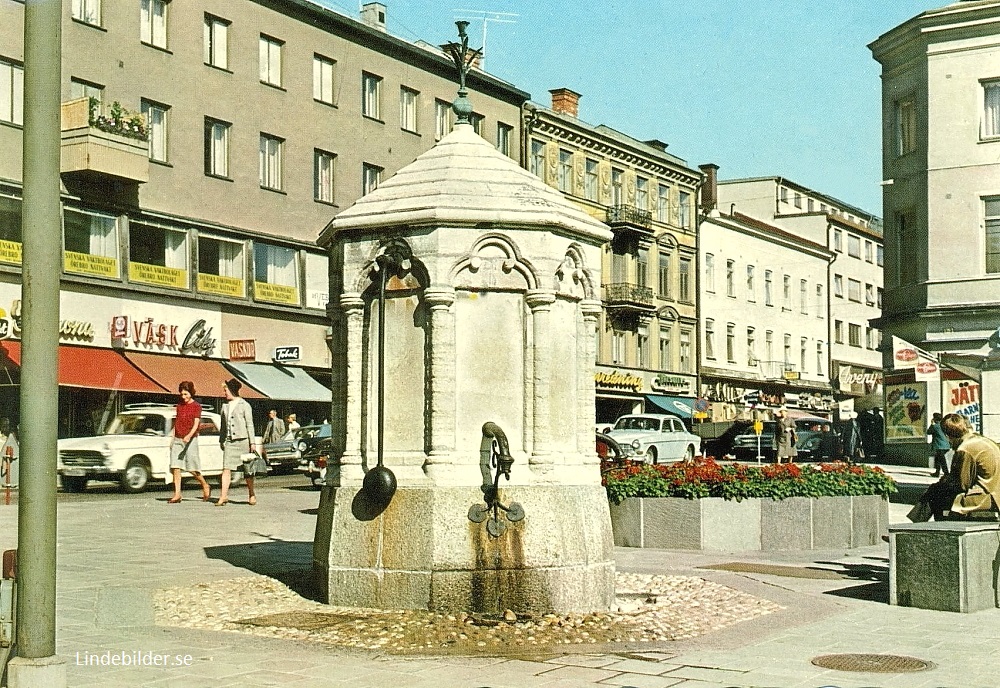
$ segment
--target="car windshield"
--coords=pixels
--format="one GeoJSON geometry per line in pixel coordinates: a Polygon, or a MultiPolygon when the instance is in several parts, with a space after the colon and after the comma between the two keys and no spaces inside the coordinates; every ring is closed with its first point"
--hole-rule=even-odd
{"type": "Polygon", "coordinates": [[[629,430],[656,431],[660,429],[660,419],[629,416],[625,417],[619,418],[614,427],[615,430],[629,430]]]}
{"type": "Polygon", "coordinates": [[[118,415],[110,424],[105,434],[110,435],[125,435],[140,434],[165,435],[167,419],[163,415],[157,414],[145,414],[131,413],[118,415]]]}

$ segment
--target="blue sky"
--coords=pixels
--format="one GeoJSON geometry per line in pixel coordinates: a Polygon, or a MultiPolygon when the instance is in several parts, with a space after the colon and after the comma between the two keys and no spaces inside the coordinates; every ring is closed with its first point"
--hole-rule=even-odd
{"type": "MultiPolygon", "coordinates": [[[[804,0],[760,0],[748,4],[720,0],[631,2],[583,0],[449,0],[386,0],[388,32],[405,39],[441,43],[455,39],[455,19],[470,18],[470,44],[479,48],[484,24],[460,9],[517,14],[516,23],[487,23],[486,70],[530,93],[534,102],[549,105],[549,88],[568,87],[582,94],[579,118],[591,124],[605,124],[639,139],[661,139],[669,144],[668,151],[686,160],[691,167],[710,161],[720,165],[720,177],[781,176],[881,215],[880,69],[866,45],[896,25],[924,11],[948,4],[931,0],[847,0],[811,2],[804,0]]],[[[357,17],[357,6],[342,0],[318,0],[338,11],[357,17]]]]}

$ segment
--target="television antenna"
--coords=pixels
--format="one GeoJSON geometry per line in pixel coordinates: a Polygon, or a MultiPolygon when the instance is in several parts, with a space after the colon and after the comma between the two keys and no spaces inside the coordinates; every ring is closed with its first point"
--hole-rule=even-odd
{"type": "Polygon", "coordinates": [[[465,9],[455,9],[456,18],[466,18],[482,21],[483,26],[482,35],[482,55],[479,66],[485,72],[485,66],[487,39],[487,27],[489,22],[514,24],[519,16],[515,13],[465,9]],[[461,17],[457,14],[461,12],[461,17]]]}

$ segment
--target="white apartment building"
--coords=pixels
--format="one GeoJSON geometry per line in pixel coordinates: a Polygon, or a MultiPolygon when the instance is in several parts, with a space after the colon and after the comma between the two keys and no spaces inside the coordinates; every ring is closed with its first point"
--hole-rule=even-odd
{"type": "MultiPolygon", "coordinates": [[[[982,426],[984,434],[1000,437],[1000,386],[990,382],[999,353],[989,340],[1000,325],[1000,2],[979,0],[955,3],[919,14],[881,36],[868,46],[882,67],[883,211],[886,222],[886,290],[880,326],[887,337],[893,334],[938,357],[943,364],[940,379],[917,380],[913,369],[896,370],[886,384],[887,402],[894,391],[903,389],[925,407],[925,417],[911,422],[914,426],[935,410],[963,412],[982,426]]],[[[924,466],[926,451],[919,437],[907,438],[907,418],[896,424],[887,403],[886,436],[888,458],[924,466]]],[[[892,352],[886,351],[886,368],[894,366],[892,352]]]]}
{"type": "MultiPolygon", "coordinates": [[[[699,293],[701,334],[700,377],[702,396],[713,403],[709,420],[722,421],[748,416],[752,410],[772,409],[783,406],[828,414],[834,409],[829,367],[827,281],[834,255],[823,242],[796,235],[725,205],[710,210],[700,224],[699,247],[700,276],[699,293]]],[[[706,173],[702,204],[710,206],[714,197],[714,166],[701,166],[706,173]]]]}
{"type": "Polygon", "coordinates": [[[827,373],[842,412],[859,411],[882,405],[882,362],[880,333],[870,322],[880,316],[883,290],[883,254],[882,223],[878,217],[854,206],[781,177],[754,178],[718,181],[718,205],[721,211],[746,215],[779,228],[802,239],[825,246],[833,256],[825,279],[810,286],[815,291],[809,296],[817,301],[826,300],[829,314],[826,339],[830,357],[827,373]]]}

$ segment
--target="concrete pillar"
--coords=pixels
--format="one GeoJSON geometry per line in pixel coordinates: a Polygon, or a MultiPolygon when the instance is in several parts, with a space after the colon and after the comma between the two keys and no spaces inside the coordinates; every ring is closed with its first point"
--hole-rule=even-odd
{"type": "Polygon", "coordinates": [[[362,468],[362,411],[363,389],[363,352],[364,302],[359,293],[345,293],[339,298],[346,322],[346,334],[347,352],[345,364],[345,384],[344,393],[346,401],[345,445],[341,461],[339,485],[360,484],[364,476],[362,468]]]}
{"type": "Polygon", "coordinates": [[[553,461],[551,445],[551,417],[550,384],[552,371],[551,354],[551,336],[550,327],[551,307],[555,300],[555,292],[550,290],[533,290],[526,293],[526,302],[531,311],[533,336],[532,357],[533,361],[532,380],[532,450],[529,462],[532,466],[546,470],[551,467],[553,461]]]}
{"type": "Polygon", "coordinates": [[[455,407],[456,385],[455,318],[452,308],[455,298],[454,288],[431,288],[424,291],[424,300],[430,310],[429,357],[428,377],[429,381],[430,411],[429,425],[430,439],[430,449],[424,468],[427,476],[439,484],[448,474],[446,468],[453,463],[456,437],[456,411],[455,407]]]}
{"type": "Polygon", "coordinates": [[[583,457],[583,464],[598,464],[599,460],[596,455],[594,426],[596,421],[595,390],[596,348],[597,327],[602,307],[601,302],[596,300],[583,300],[579,306],[582,317],[582,323],[578,336],[578,395],[577,399],[578,417],[578,450],[583,457]]]}

